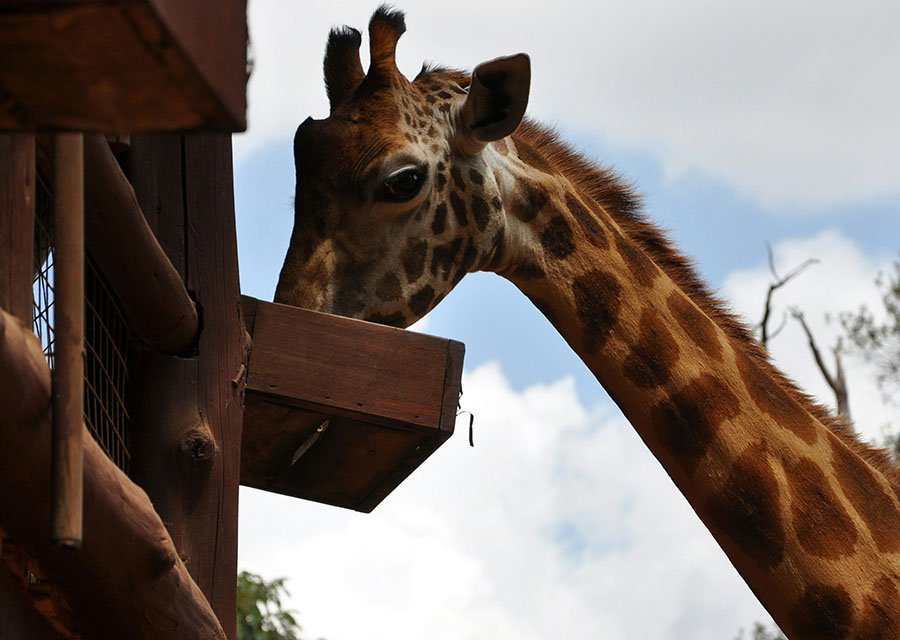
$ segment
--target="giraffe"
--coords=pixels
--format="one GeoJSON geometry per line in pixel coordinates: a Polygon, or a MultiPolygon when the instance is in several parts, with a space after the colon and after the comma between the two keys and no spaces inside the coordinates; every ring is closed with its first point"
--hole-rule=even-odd
{"type": "Polygon", "coordinates": [[[771,364],[746,327],[711,294],[690,263],[645,216],[635,191],[611,170],[593,165],[545,128],[524,117],[530,88],[530,58],[520,54],[485,62],[469,73],[427,66],[410,82],[395,66],[396,45],[406,26],[403,13],[381,6],[369,23],[370,65],[364,73],[359,56],[361,32],[345,27],[331,30],[323,63],[330,116],[301,123],[295,135],[296,192],[294,229],[275,293],[275,301],[405,328],[427,313],[470,271],[493,271],[518,287],[551,322],[605,388],[779,626],[792,639],[846,638],[861,640],[900,638],[900,478],[883,453],[858,442],[849,429],[799,390],[771,364]]]}

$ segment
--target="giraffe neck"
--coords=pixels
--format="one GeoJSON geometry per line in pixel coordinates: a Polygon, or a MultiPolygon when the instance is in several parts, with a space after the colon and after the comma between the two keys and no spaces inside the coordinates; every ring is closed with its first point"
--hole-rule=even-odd
{"type": "Polygon", "coordinates": [[[508,225],[491,267],[516,285],[545,314],[607,390],[781,628],[792,638],[888,638],[900,632],[900,495],[894,483],[861,446],[829,427],[825,413],[792,387],[766,360],[744,329],[721,309],[675,252],[655,246],[662,241],[657,231],[633,215],[632,200],[610,175],[592,168],[528,124],[503,159],[501,186],[508,225]]]}

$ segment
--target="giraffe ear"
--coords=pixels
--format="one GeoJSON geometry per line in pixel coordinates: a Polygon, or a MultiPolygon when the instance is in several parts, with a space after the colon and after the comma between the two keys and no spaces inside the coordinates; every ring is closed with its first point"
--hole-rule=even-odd
{"type": "Polygon", "coordinates": [[[514,132],[522,120],[528,103],[530,84],[530,58],[523,53],[508,57],[500,58],[483,63],[474,70],[467,98],[460,112],[463,135],[480,146],[507,136],[514,132]]]}

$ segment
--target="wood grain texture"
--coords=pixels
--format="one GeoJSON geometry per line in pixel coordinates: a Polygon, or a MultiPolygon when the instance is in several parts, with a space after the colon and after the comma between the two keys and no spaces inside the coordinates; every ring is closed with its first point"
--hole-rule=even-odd
{"type": "Polygon", "coordinates": [[[246,0],[235,0],[180,3],[183,7],[157,0],[131,0],[93,3],[74,0],[49,3],[6,0],[0,22],[0,128],[34,129],[43,128],[116,132],[180,130],[203,128],[237,132],[246,129],[246,0]]]}
{"type": "Polygon", "coordinates": [[[53,148],[54,309],[54,363],[52,393],[52,407],[53,419],[51,456],[52,538],[58,545],[80,548],[82,537],[83,475],[82,426],[84,411],[85,344],[84,337],[85,302],[84,273],[85,252],[84,239],[84,211],[83,136],[79,132],[54,135],[53,148]]]}
{"type": "Polygon", "coordinates": [[[442,426],[448,349],[458,349],[452,341],[407,331],[273,303],[258,302],[253,327],[253,352],[247,388],[309,409],[326,408],[329,413],[375,420],[384,423],[407,424],[436,429],[442,426]]]}
{"type": "Polygon", "coordinates": [[[77,613],[86,637],[104,639],[225,639],[225,635],[205,597],[189,575],[171,539],[146,494],[113,464],[83,425],[80,433],[84,452],[84,539],[80,551],[62,550],[51,543],[47,525],[50,521],[50,373],[37,338],[14,318],[0,310],[0,405],[5,409],[0,412],[0,522],[57,585],[77,613]]]}
{"type": "Polygon", "coordinates": [[[35,186],[35,140],[33,135],[22,133],[0,133],[0,306],[24,322],[30,322],[32,315],[32,283],[34,228],[35,186]]]}
{"type": "Polygon", "coordinates": [[[133,465],[136,478],[149,493],[202,591],[207,595],[230,638],[234,638],[237,564],[237,502],[240,473],[240,442],[243,413],[243,375],[246,347],[240,304],[234,215],[230,135],[195,134],[177,139],[164,135],[134,135],[128,160],[139,205],[155,222],[160,242],[174,264],[181,264],[181,275],[202,311],[203,325],[195,358],[177,358],[144,352],[140,357],[136,385],[141,390],[136,416],[133,465]]]}
{"type": "Polygon", "coordinates": [[[371,511],[453,433],[465,347],[458,342],[243,297],[246,324],[254,339],[249,366],[242,452],[242,484],[284,494],[366,512],[371,511]]]}
{"type": "Polygon", "coordinates": [[[194,350],[200,329],[198,313],[181,277],[164,251],[145,218],[131,186],[102,135],[89,133],[85,138],[85,220],[87,249],[115,292],[133,330],[149,346],[165,353],[179,355],[194,350]]]}

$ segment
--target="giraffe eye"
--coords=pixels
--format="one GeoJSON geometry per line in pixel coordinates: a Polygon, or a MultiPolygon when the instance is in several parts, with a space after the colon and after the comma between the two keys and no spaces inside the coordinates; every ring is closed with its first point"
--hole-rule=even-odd
{"type": "Polygon", "coordinates": [[[379,199],[394,202],[405,202],[410,200],[418,194],[425,180],[426,173],[421,169],[417,167],[405,167],[393,173],[385,179],[378,191],[379,199]]]}

